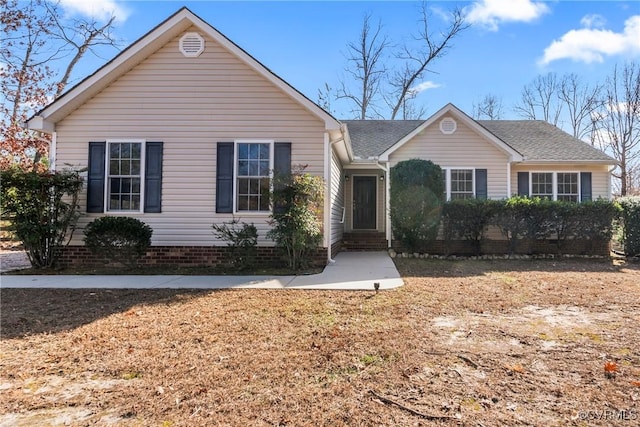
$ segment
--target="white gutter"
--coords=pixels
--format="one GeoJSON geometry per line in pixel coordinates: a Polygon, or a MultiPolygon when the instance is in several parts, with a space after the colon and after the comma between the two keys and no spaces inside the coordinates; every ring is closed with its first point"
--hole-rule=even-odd
{"type": "Polygon", "coordinates": [[[331,240],[331,190],[332,186],[331,171],[331,165],[332,145],[330,142],[330,137],[328,131],[325,131],[324,136],[324,151],[325,155],[324,162],[324,178],[325,182],[324,209],[324,244],[327,248],[327,262],[332,263],[336,262],[332,259],[331,240]]]}

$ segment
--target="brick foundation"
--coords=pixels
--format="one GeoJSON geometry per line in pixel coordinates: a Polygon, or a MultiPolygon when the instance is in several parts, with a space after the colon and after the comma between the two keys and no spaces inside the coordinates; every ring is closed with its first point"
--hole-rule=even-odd
{"type": "MultiPolygon", "coordinates": [[[[568,255],[586,255],[609,256],[611,247],[609,241],[600,241],[579,239],[564,242],[559,253],[555,240],[519,240],[514,254],[558,254],[560,253],[568,255]]],[[[449,241],[437,240],[428,243],[421,252],[436,255],[475,255],[472,242],[463,240],[449,241]]],[[[503,255],[509,252],[508,240],[483,240],[481,243],[481,254],[494,255],[503,255]]],[[[393,240],[392,248],[398,252],[407,252],[398,240],[393,240]]]]}
{"type": "MultiPolygon", "coordinates": [[[[191,266],[215,266],[223,262],[227,247],[187,246],[151,246],[145,256],[139,260],[139,265],[144,266],[162,265],[191,266]]],[[[108,264],[108,260],[92,254],[86,246],[68,246],[63,248],[58,263],[59,267],[82,266],[101,266],[108,264]]],[[[277,248],[273,247],[257,247],[256,267],[276,267],[285,265],[285,261],[277,248]]],[[[316,252],[312,257],[314,266],[322,267],[326,265],[327,259],[327,248],[318,248],[316,252]]]]}

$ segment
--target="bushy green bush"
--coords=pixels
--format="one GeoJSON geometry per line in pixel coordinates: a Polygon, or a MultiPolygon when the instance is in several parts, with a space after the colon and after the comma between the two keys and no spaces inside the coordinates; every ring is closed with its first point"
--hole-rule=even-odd
{"type": "Polygon", "coordinates": [[[626,256],[636,256],[640,255],[640,196],[629,196],[618,199],[622,212],[623,240],[626,256]]]}
{"type": "Polygon", "coordinates": [[[496,214],[493,218],[492,223],[497,226],[508,241],[508,251],[509,255],[515,254],[519,242],[526,238],[530,238],[536,226],[531,224],[533,207],[537,200],[525,197],[515,196],[500,202],[497,208],[496,214]]]}
{"type": "Polygon", "coordinates": [[[255,264],[255,260],[257,252],[258,231],[253,223],[249,224],[242,222],[235,217],[232,221],[212,225],[214,235],[218,238],[227,242],[228,250],[225,255],[225,262],[232,268],[240,271],[252,268],[255,264]]]}
{"type": "Polygon", "coordinates": [[[324,193],[324,182],[321,177],[305,173],[301,170],[295,170],[290,176],[275,177],[274,189],[272,196],[273,205],[279,208],[274,209],[270,221],[271,229],[267,234],[285,254],[290,269],[297,270],[306,267],[310,264],[309,255],[315,252],[322,239],[322,216],[324,193]]]}
{"type": "Polygon", "coordinates": [[[11,221],[11,230],[22,243],[33,267],[42,268],[54,266],[60,253],[59,249],[71,239],[79,213],[78,208],[78,196],[84,182],[77,171],[66,170],[59,172],[44,172],[26,171],[16,168],[2,170],[0,178],[2,218],[11,221]]]}
{"type": "Polygon", "coordinates": [[[474,254],[478,256],[481,252],[481,243],[490,224],[492,219],[496,213],[499,203],[493,200],[465,199],[449,201],[444,204],[442,212],[443,230],[444,237],[447,242],[455,239],[459,239],[471,241],[473,245],[474,254]]]}
{"type": "Polygon", "coordinates": [[[440,221],[442,206],[444,202],[444,191],[442,169],[430,161],[418,159],[412,159],[399,163],[390,169],[390,216],[393,235],[405,247],[412,252],[421,251],[428,242],[436,238],[440,221]]]}
{"type": "Polygon", "coordinates": [[[141,257],[144,256],[148,248],[151,244],[151,239],[153,232],[152,228],[143,222],[135,218],[122,216],[105,216],[96,219],[87,225],[84,231],[85,236],[84,240],[85,244],[93,253],[101,256],[112,262],[118,262],[131,267],[136,265],[141,257]]]}

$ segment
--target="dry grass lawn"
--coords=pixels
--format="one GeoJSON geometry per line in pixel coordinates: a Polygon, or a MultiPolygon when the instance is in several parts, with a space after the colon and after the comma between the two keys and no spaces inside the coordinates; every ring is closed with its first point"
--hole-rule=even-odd
{"type": "Polygon", "coordinates": [[[639,425],[640,405],[640,265],[588,260],[538,261],[442,261],[401,259],[396,261],[407,285],[396,290],[380,292],[265,290],[191,291],[167,290],[61,290],[1,289],[0,426],[75,425],[169,426],[390,426],[639,425]]]}

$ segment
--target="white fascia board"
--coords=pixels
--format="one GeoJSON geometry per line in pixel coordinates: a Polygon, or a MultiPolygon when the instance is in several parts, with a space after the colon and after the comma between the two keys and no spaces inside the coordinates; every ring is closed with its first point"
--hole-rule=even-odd
{"type": "Polygon", "coordinates": [[[25,123],[23,125],[24,128],[41,132],[49,134],[53,134],[55,131],[55,126],[52,122],[45,120],[43,116],[38,115],[31,118],[25,123]]]}

